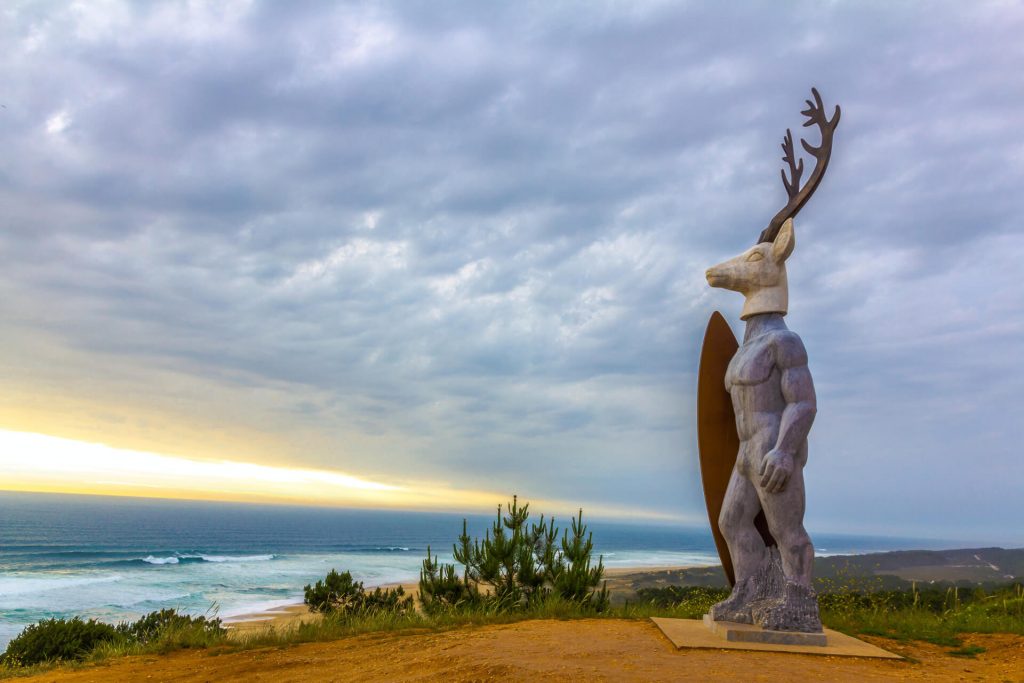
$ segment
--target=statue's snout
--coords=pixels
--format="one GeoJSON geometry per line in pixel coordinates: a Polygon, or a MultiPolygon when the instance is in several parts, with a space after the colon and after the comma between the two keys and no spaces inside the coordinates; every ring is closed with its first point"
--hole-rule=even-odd
{"type": "Polygon", "coordinates": [[[706,280],[711,287],[722,287],[727,284],[728,278],[722,267],[723,263],[718,265],[708,268],[705,273],[706,280]]]}

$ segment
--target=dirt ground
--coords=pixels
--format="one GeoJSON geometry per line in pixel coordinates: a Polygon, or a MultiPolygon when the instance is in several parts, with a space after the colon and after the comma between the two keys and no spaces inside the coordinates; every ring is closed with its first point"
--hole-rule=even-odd
{"type": "Polygon", "coordinates": [[[903,661],[839,658],[822,656],[716,650],[676,650],[649,621],[595,620],[569,621],[540,620],[438,632],[370,634],[333,642],[244,651],[183,651],[164,656],[140,656],[19,680],[48,681],[269,681],[276,683],[307,681],[682,681],[889,681],[987,681],[1024,683],[1024,637],[1000,634],[967,636],[964,643],[987,649],[974,660],[950,656],[944,648],[924,643],[903,644],[883,639],[869,639],[874,643],[911,659],[903,661]]]}

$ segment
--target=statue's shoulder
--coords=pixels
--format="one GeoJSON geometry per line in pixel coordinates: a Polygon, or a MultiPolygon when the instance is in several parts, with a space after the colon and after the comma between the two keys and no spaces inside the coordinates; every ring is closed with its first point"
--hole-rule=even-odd
{"type": "Polygon", "coordinates": [[[805,347],[799,335],[791,330],[784,329],[770,332],[768,341],[774,352],[776,363],[783,368],[795,367],[807,365],[808,359],[805,347]]]}

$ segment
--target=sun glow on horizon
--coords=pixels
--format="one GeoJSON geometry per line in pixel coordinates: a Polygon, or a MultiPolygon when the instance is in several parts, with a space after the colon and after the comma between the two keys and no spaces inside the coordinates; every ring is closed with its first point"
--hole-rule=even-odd
{"type": "Polygon", "coordinates": [[[210,498],[228,500],[269,500],[392,506],[398,504],[424,504],[429,496],[408,487],[374,481],[332,470],[277,466],[224,460],[210,461],[114,447],[36,433],[0,430],[0,488],[12,490],[121,495],[136,495],[181,498],[210,498]]]}
{"type": "MultiPolygon", "coordinates": [[[[415,482],[385,483],[331,470],[270,465],[226,460],[204,460],[117,447],[37,433],[0,429],[0,490],[34,492],[242,502],[294,504],[466,512],[487,512],[512,497],[512,493],[455,488],[447,482],[415,482]]],[[[598,515],[678,522],[684,518],[656,511],[580,501],[558,501],[531,496],[527,502],[550,512],[572,513],[581,506],[598,515]]]]}

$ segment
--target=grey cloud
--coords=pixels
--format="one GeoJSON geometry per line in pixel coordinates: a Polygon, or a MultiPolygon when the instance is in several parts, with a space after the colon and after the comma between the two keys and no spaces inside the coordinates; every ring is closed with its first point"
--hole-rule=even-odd
{"type": "MultiPolygon", "coordinates": [[[[320,446],[287,454],[295,461],[381,476],[428,477],[574,500],[605,500],[680,513],[700,512],[692,426],[695,357],[707,315],[715,307],[736,315],[737,297],[705,288],[703,269],[749,245],[781,202],[777,145],[786,126],[802,131],[798,112],[811,83],[845,109],[829,177],[799,220],[791,324],[808,342],[823,408],[813,441],[811,524],[836,526],[856,513],[865,487],[879,492],[863,528],[889,520],[894,532],[918,528],[903,482],[924,482],[913,505],[932,505],[936,486],[969,493],[988,480],[994,491],[973,513],[978,529],[1012,500],[1022,466],[1011,452],[1023,375],[1015,364],[1024,297],[1014,269],[1024,251],[1019,193],[1024,175],[1021,135],[1024,12],[994,4],[687,4],[265,3],[192,11],[177,3],[127,6],[118,12],[27,4],[8,13],[3,25],[1,140],[8,152],[0,183],[4,204],[0,292],[8,303],[5,339],[37,333],[123,371],[111,389],[146,397],[150,366],[171,370],[203,386],[234,387],[240,421],[277,434],[319,433],[320,446]],[[327,448],[354,435],[395,435],[387,450],[327,448]],[[983,445],[983,468],[962,472],[963,451],[983,445]],[[263,387],[288,387],[266,404],[245,397],[263,387]],[[950,476],[920,475],[927,459],[950,476]]],[[[11,343],[29,378],[47,362],[22,341],[11,343]]]]}

